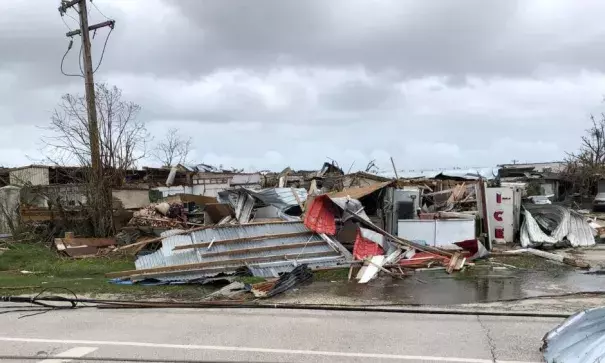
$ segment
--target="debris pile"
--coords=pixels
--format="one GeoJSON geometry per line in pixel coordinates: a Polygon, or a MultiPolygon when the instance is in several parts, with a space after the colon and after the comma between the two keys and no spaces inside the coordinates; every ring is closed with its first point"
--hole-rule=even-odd
{"type": "Polygon", "coordinates": [[[525,219],[521,227],[520,242],[522,247],[585,247],[594,245],[595,241],[592,229],[585,216],[563,206],[548,204],[526,204],[524,207],[524,215],[525,219]]]}
{"type": "Polygon", "coordinates": [[[128,223],[129,226],[144,226],[170,228],[179,228],[191,224],[187,222],[187,214],[182,204],[176,203],[172,203],[162,202],[164,203],[152,204],[142,208],[138,211],[134,212],[132,219],[128,223]]]}
{"type": "Polygon", "coordinates": [[[67,232],[63,238],[55,238],[54,243],[57,250],[61,253],[73,258],[86,258],[106,255],[116,249],[116,239],[112,238],[86,238],[74,237],[73,233],[67,232]]]}
{"type": "Polygon", "coordinates": [[[360,283],[366,283],[377,276],[380,271],[395,277],[405,276],[404,268],[408,269],[428,267],[439,265],[445,267],[448,273],[463,269],[468,257],[480,257],[479,250],[485,251],[484,247],[477,241],[460,245],[469,249],[468,253],[462,250],[453,252],[443,250],[435,247],[423,245],[392,235],[374,224],[366,214],[360,200],[335,196],[323,195],[315,198],[310,206],[305,218],[305,224],[310,230],[332,236],[346,223],[351,220],[357,224],[357,230],[353,252],[353,258],[364,261],[363,266],[356,276],[360,283]]]}
{"type": "Polygon", "coordinates": [[[185,231],[172,230],[162,233],[162,247],[153,253],[139,256],[135,262],[135,270],[116,272],[107,275],[113,278],[125,278],[134,281],[152,278],[162,281],[187,281],[195,279],[209,278],[221,275],[232,275],[243,269],[249,271],[253,276],[266,277],[279,277],[280,273],[291,272],[297,265],[306,264],[311,268],[340,266],[351,260],[351,254],[339,243],[328,236],[316,233],[305,227],[301,221],[280,221],[243,224],[239,225],[220,225],[209,227],[200,227],[185,231]]]}

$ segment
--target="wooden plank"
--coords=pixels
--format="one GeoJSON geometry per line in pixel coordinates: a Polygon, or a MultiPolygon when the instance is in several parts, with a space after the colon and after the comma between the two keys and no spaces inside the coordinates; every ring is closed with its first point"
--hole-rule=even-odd
{"type": "Polygon", "coordinates": [[[115,238],[81,238],[65,238],[61,241],[67,246],[70,247],[83,246],[102,247],[106,247],[111,246],[116,244],[115,238]]]}
{"type": "MultiPolygon", "coordinates": [[[[447,267],[446,271],[449,275],[450,274],[458,267],[459,270],[461,268],[459,260],[463,258],[460,252],[455,252],[450,261],[447,267]]],[[[462,260],[463,264],[464,260],[462,260]]]]}
{"type": "Polygon", "coordinates": [[[209,242],[204,242],[193,244],[175,246],[172,250],[180,250],[196,248],[205,248],[211,245],[225,244],[246,242],[282,238],[296,237],[300,236],[309,235],[315,232],[310,231],[305,231],[303,232],[284,233],[280,234],[266,235],[251,237],[247,237],[209,242]]]}
{"type": "MultiPolygon", "coordinates": [[[[312,247],[313,246],[327,245],[326,241],[315,241],[311,242],[306,242],[273,246],[261,247],[248,248],[217,252],[211,253],[203,253],[201,257],[211,257],[229,255],[235,255],[245,253],[252,253],[278,250],[296,248],[312,247]]],[[[221,241],[217,241],[216,243],[221,241]]]]}
{"type": "Polygon", "coordinates": [[[247,264],[254,263],[270,262],[301,259],[319,257],[340,256],[333,251],[327,252],[305,253],[285,255],[274,255],[262,257],[244,258],[219,261],[214,261],[191,264],[178,265],[138,270],[118,271],[120,272],[107,273],[105,276],[110,278],[123,277],[140,274],[148,273],[181,271],[202,270],[206,267],[211,267],[219,265],[224,265],[225,267],[235,265],[239,265],[243,266],[247,264]]]}

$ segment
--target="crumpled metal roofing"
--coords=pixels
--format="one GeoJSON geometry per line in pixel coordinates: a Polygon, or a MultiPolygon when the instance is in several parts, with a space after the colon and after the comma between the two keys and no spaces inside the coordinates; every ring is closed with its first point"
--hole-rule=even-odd
{"type": "Polygon", "coordinates": [[[582,247],[591,246],[595,244],[594,236],[592,230],[585,217],[578,213],[568,208],[557,205],[536,205],[528,204],[524,206],[525,220],[521,228],[521,245],[524,247],[536,247],[546,244],[556,245],[567,240],[572,247],[582,247]]]}
{"type": "Polygon", "coordinates": [[[302,204],[304,204],[307,198],[307,190],[303,188],[268,188],[257,191],[246,189],[252,196],[258,199],[267,205],[272,205],[283,210],[299,205],[293,193],[293,191],[297,194],[302,204]]]}
{"type": "Polygon", "coordinates": [[[294,196],[293,191],[297,194],[302,204],[304,204],[307,199],[307,190],[303,188],[269,188],[258,190],[243,188],[228,190],[219,193],[217,198],[220,203],[230,203],[236,210],[238,196],[242,193],[248,194],[260,201],[265,205],[272,205],[284,211],[290,208],[299,206],[298,202],[294,196]]]}
{"type": "MultiPolygon", "coordinates": [[[[495,179],[498,174],[499,167],[485,167],[483,168],[461,169],[426,170],[422,171],[406,171],[404,170],[396,172],[399,178],[408,179],[432,179],[436,177],[440,174],[447,177],[460,178],[471,180],[476,180],[480,177],[488,180],[495,179]]],[[[395,176],[393,171],[387,171],[379,173],[380,176],[392,178],[395,176]]]]}
{"type": "Polygon", "coordinates": [[[544,336],[542,350],[546,363],[570,362],[579,363],[592,363],[605,361],[605,307],[597,307],[580,312],[570,317],[554,329],[549,332],[544,336]]]}
{"type": "Polygon", "coordinates": [[[218,226],[193,232],[188,234],[174,235],[163,239],[161,249],[151,254],[140,256],[135,262],[136,269],[147,276],[162,280],[186,280],[214,276],[220,273],[231,274],[246,264],[255,276],[276,276],[281,272],[288,272],[298,265],[304,263],[310,266],[335,266],[352,258],[338,242],[314,233],[305,227],[302,221],[291,222],[267,223],[218,226]],[[188,265],[178,271],[147,273],[143,270],[177,265],[188,265]],[[174,250],[175,246],[204,243],[212,242],[209,247],[174,250]],[[220,243],[221,241],[255,237],[254,240],[220,243]],[[281,247],[277,249],[264,251],[246,249],[281,247]],[[270,261],[254,262],[254,258],[268,258],[270,261]],[[209,262],[211,266],[198,267],[194,265],[209,262]],[[289,234],[289,236],[273,238],[273,235],[289,234]],[[249,263],[242,263],[240,259],[251,259],[249,263]]]}

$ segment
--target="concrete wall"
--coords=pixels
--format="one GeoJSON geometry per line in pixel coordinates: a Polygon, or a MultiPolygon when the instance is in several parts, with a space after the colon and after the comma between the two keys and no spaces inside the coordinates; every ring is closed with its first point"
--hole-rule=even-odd
{"type": "Polygon", "coordinates": [[[29,182],[32,185],[49,185],[49,169],[45,167],[26,167],[28,168],[23,168],[9,171],[9,177],[11,185],[21,186],[29,182]]]}
{"type": "Polygon", "coordinates": [[[19,211],[20,191],[20,187],[10,186],[7,186],[0,188],[0,234],[11,234],[12,232],[11,227],[17,227],[19,220],[19,211]]]}
{"type": "Polygon", "coordinates": [[[149,196],[149,190],[127,189],[113,189],[112,192],[112,197],[120,201],[124,209],[139,209],[146,206],[150,203],[149,196]]]}
{"type": "Polygon", "coordinates": [[[55,185],[37,186],[33,188],[24,188],[22,192],[22,199],[24,204],[41,208],[49,208],[49,204],[54,204],[54,202],[49,203],[49,200],[58,201],[62,204],[64,208],[77,207],[81,205],[85,205],[87,202],[85,187],[81,184],[57,184],[55,185]]]}

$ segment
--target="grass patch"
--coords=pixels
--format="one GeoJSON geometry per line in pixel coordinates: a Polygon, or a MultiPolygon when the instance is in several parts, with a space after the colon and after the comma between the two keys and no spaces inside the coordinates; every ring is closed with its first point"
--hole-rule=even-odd
{"type": "Polygon", "coordinates": [[[248,276],[238,276],[240,277],[236,277],[235,281],[236,281],[247,284],[254,284],[264,282],[266,281],[266,279],[262,277],[248,276]]]}
{"type": "Polygon", "coordinates": [[[200,298],[211,292],[215,288],[197,285],[159,286],[117,285],[109,283],[104,274],[111,272],[134,269],[134,258],[127,256],[119,256],[79,259],[73,259],[59,256],[56,252],[39,244],[17,244],[12,246],[0,256],[0,295],[34,294],[45,288],[60,287],[65,287],[77,293],[93,296],[100,294],[113,294],[125,298],[171,298],[176,299],[185,298],[189,299],[200,298]]]}
{"type": "Polygon", "coordinates": [[[317,281],[348,281],[349,267],[336,269],[326,270],[322,270],[314,272],[313,279],[317,281]]]}

